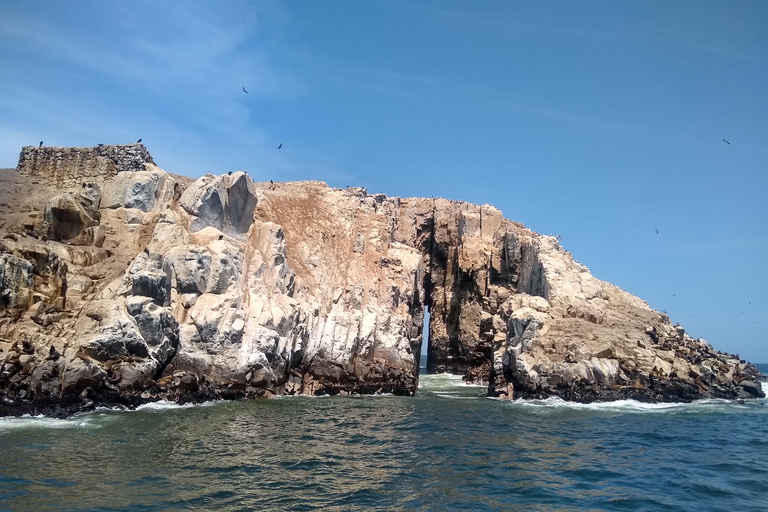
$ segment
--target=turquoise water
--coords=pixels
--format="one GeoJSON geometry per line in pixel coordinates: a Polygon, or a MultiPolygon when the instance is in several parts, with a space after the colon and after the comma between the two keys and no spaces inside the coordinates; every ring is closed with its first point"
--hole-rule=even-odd
{"type": "Polygon", "coordinates": [[[26,418],[0,420],[0,510],[232,510],[360,511],[381,510],[467,510],[488,511],[615,510],[768,511],[768,405],[764,399],[739,403],[714,400],[681,405],[650,405],[633,402],[581,405],[551,400],[509,403],[484,398],[485,388],[465,386],[453,376],[424,376],[417,397],[301,397],[221,403],[184,407],[158,404],[130,412],[104,411],[65,420],[26,418]]]}

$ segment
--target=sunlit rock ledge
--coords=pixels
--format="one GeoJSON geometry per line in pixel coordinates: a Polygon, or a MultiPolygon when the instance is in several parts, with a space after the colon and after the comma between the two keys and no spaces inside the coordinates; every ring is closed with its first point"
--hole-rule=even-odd
{"type": "Polygon", "coordinates": [[[647,401],[677,401],[711,397],[737,399],[764,397],[754,365],[720,352],[622,289],[593,277],[554,237],[540,235],[506,218],[495,207],[439,199],[386,197],[360,188],[334,189],[321,182],[257,183],[244,171],[194,180],[160,170],[142,144],[88,148],[24,147],[16,171],[0,171],[0,415],[35,413],[64,415],[106,404],[134,405],[159,399],[181,402],[304,394],[390,393],[411,396],[417,387],[425,308],[430,309],[428,371],[461,374],[469,381],[488,385],[488,395],[507,399],[557,396],[583,402],[629,398],[647,401]]]}

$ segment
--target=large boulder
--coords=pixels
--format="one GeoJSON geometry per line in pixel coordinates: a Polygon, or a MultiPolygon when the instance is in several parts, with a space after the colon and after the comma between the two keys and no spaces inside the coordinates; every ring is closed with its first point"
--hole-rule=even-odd
{"type": "MultiPolygon", "coordinates": [[[[34,291],[34,272],[32,262],[3,251],[0,255],[0,312],[7,312],[13,317],[18,318],[32,303],[32,295],[34,291]]],[[[1,245],[0,250],[5,249],[1,245]]]]}
{"type": "Polygon", "coordinates": [[[44,218],[48,225],[48,231],[47,236],[53,240],[64,241],[74,240],[78,237],[88,228],[99,224],[100,218],[98,211],[87,208],[75,197],[69,194],[61,194],[49,199],[44,212],[44,218]]]}
{"type": "Polygon", "coordinates": [[[187,188],[180,198],[180,204],[191,216],[190,231],[194,233],[211,226],[230,235],[241,235],[247,232],[253,222],[253,211],[257,204],[256,189],[254,182],[245,172],[237,172],[230,175],[219,176],[205,175],[187,188]]]}
{"type": "Polygon", "coordinates": [[[137,209],[147,213],[160,204],[166,204],[172,198],[175,181],[166,173],[151,164],[147,164],[146,170],[142,171],[118,173],[114,178],[105,183],[102,201],[102,208],[117,208],[121,207],[137,209]]]}

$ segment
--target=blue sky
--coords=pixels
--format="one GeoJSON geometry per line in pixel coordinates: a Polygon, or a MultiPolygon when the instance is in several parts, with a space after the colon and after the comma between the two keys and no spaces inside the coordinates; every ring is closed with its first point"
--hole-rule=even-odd
{"type": "Polygon", "coordinates": [[[358,186],[395,196],[437,196],[496,205],[510,218],[542,233],[562,235],[562,244],[598,276],[636,294],[715,346],[757,362],[768,362],[768,5],[763,1],[492,2],[318,1],[266,2],[8,2],[0,2],[0,167],[14,167],[21,147],[44,140],[47,145],[70,146],[133,142],[140,137],[166,171],[193,176],[244,168],[260,180],[323,180],[336,187],[358,186]]]}

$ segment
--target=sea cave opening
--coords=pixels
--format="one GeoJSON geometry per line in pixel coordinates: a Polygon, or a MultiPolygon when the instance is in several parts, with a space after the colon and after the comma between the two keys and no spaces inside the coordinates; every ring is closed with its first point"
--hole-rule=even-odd
{"type": "Polygon", "coordinates": [[[423,375],[427,374],[428,362],[430,352],[431,352],[429,344],[430,337],[429,334],[430,314],[428,306],[424,306],[423,324],[422,331],[422,338],[419,361],[419,374],[423,375]]]}

